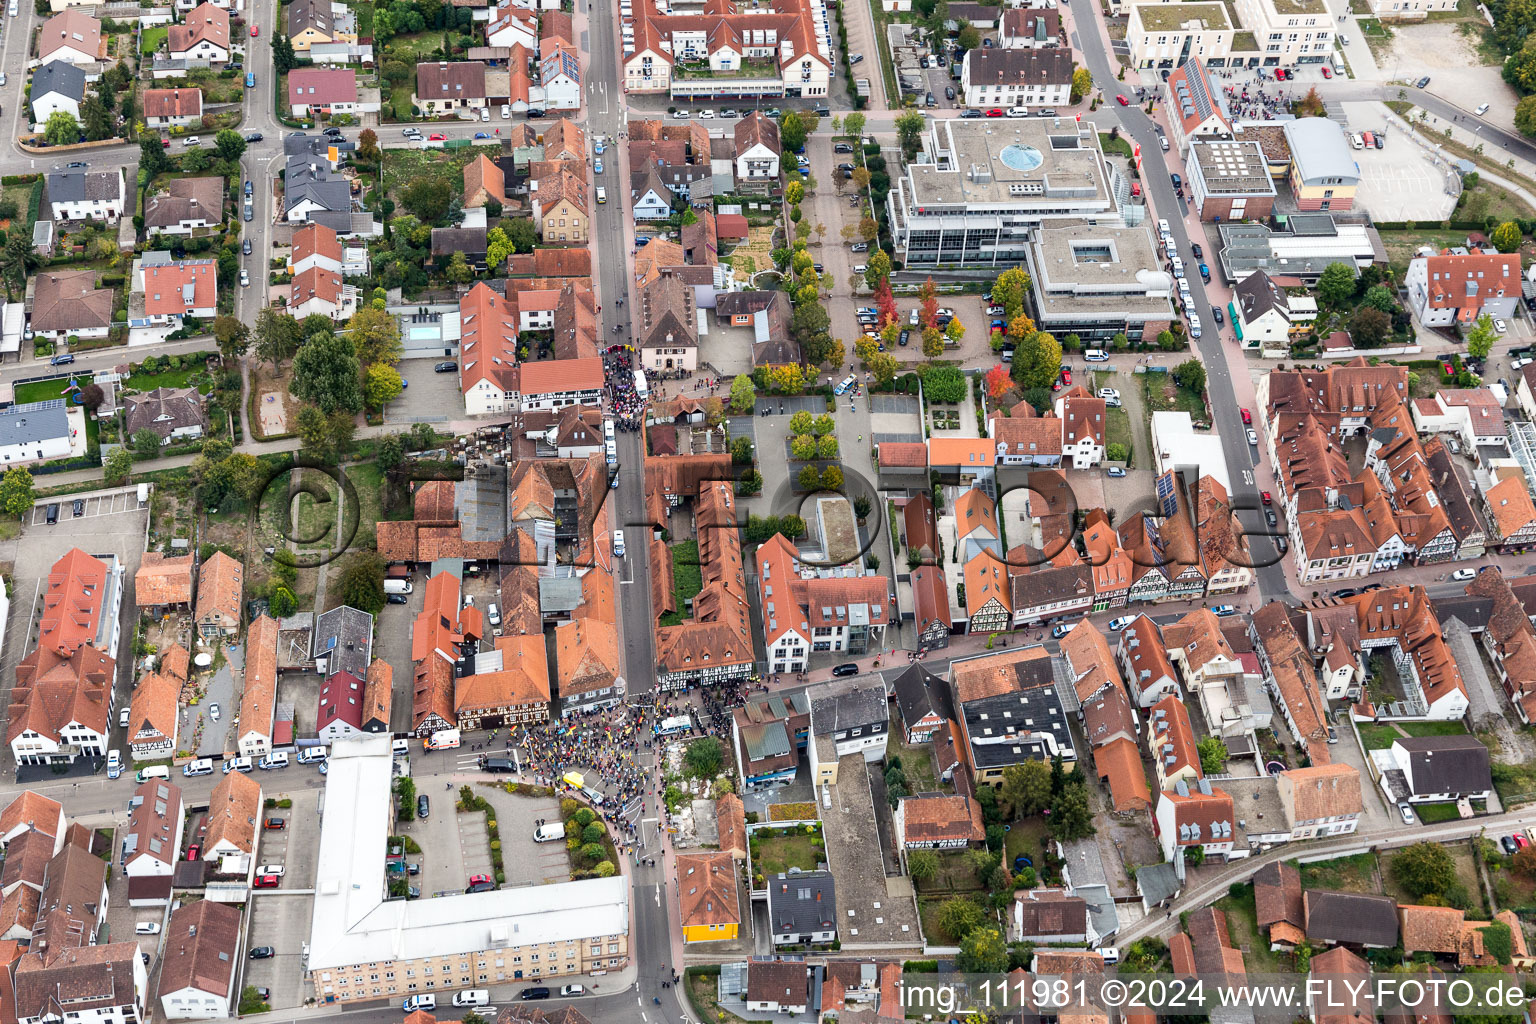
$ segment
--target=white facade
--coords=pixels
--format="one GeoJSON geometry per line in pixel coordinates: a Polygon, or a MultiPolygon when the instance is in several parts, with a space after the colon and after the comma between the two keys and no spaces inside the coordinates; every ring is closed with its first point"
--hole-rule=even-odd
{"type": "Polygon", "coordinates": [[[735,176],[738,182],[745,181],[778,181],[780,172],[780,155],[759,141],[745,150],[737,153],[734,159],[735,165],[735,176]]]}
{"type": "Polygon", "coordinates": [[[37,132],[44,131],[48,119],[52,113],[59,111],[67,112],[78,121],[80,117],[79,102],[72,98],[56,93],[50,93],[40,97],[36,97],[31,100],[32,115],[34,119],[33,130],[37,132]]]}
{"type": "Polygon", "coordinates": [[[1030,107],[1066,106],[1070,98],[1070,72],[1066,81],[1056,82],[1022,82],[1011,76],[1004,76],[1002,80],[982,81],[972,75],[972,55],[983,51],[973,50],[967,52],[963,61],[961,80],[966,102],[971,106],[1030,107]]]}
{"type": "MultiPolygon", "coordinates": [[[[167,807],[165,817],[174,823],[173,834],[170,841],[164,843],[157,849],[139,849],[130,854],[123,869],[128,877],[165,877],[173,874],[181,846],[185,824],[183,802],[178,790],[174,787],[173,806],[167,807]]],[[[137,814],[152,813],[153,808],[146,810],[147,801],[136,809],[137,814]]]]}
{"type": "Polygon", "coordinates": [[[1330,59],[1333,48],[1333,28],[1337,20],[1322,0],[1306,0],[1302,3],[1291,3],[1287,12],[1281,13],[1276,9],[1275,0],[1237,0],[1238,17],[1245,28],[1252,32],[1263,55],[1262,66],[1269,67],[1323,62],[1330,59]]]}
{"type": "Polygon", "coordinates": [[[170,992],[162,992],[160,998],[163,1017],[168,1020],[195,1020],[222,1019],[232,1017],[232,1008],[230,997],[189,986],[170,992]]]}
{"type": "MultiPolygon", "coordinates": [[[[147,990],[147,972],[141,956],[133,956],[131,960],[132,968],[132,985],[121,988],[121,997],[130,1001],[115,1005],[91,1008],[77,1011],[70,1011],[69,1024],[139,1024],[148,1019],[145,1009],[145,998],[147,990]]],[[[56,1024],[61,1019],[55,1004],[37,1008],[43,1012],[35,1016],[18,1014],[18,1024],[56,1024]]],[[[100,916],[105,917],[106,906],[104,893],[100,916]]]]}
{"type": "MultiPolygon", "coordinates": [[[[1187,58],[1198,58],[1209,64],[1222,65],[1230,53],[1235,32],[1223,5],[1218,3],[1139,3],[1131,5],[1126,32],[1132,66],[1136,68],[1168,69],[1178,66],[1187,58]]],[[[1176,113],[1177,106],[1169,108],[1176,113]]]]}

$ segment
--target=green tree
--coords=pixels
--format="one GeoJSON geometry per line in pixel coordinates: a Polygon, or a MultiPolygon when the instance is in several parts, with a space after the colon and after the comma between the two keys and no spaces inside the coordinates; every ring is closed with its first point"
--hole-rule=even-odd
{"type": "Polygon", "coordinates": [[[584,827],[582,831],[582,839],[584,843],[593,843],[600,844],[606,833],[604,828],[599,822],[594,822],[584,827]]]}
{"type": "Polygon", "coordinates": [[[791,313],[791,329],[797,340],[809,339],[817,334],[825,333],[830,325],[830,317],[824,305],[817,301],[799,303],[791,313]]]}
{"type": "Polygon", "coordinates": [[[1505,221],[1494,228],[1489,237],[1490,242],[1497,248],[1500,253],[1512,253],[1518,250],[1523,240],[1523,236],[1519,224],[1513,221],[1505,221]]]}
{"type": "Polygon", "coordinates": [[[487,237],[487,262],[493,273],[499,271],[506,259],[516,251],[516,247],[502,227],[496,226],[489,231],[487,237]]]}
{"type": "Polygon", "coordinates": [[[185,173],[197,174],[207,170],[210,164],[210,160],[208,151],[199,147],[186,151],[181,158],[180,167],[185,173]]]}
{"type": "Polygon", "coordinates": [[[0,507],[8,514],[19,519],[35,504],[35,492],[31,471],[25,467],[16,467],[6,471],[0,479],[0,507]]]}
{"type": "Polygon", "coordinates": [[[386,602],[383,587],[385,572],[385,562],[374,550],[358,550],[351,553],[343,562],[336,583],[341,602],[376,616],[386,602]]]}
{"type": "Polygon", "coordinates": [[[75,116],[66,111],[59,110],[51,113],[45,123],[44,134],[47,141],[52,145],[68,145],[78,143],[81,132],[80,125],[75,116]]]}
{"type": "Polygon", "coordinates": [[[795,111],[788,111],[781,115],[779,123],[781,148],[786,152],[798,152],[804,145],[810,130],[806,122],[804,113],[795,111]]]}
{"type": "Polygon", "coordinates": [[[1385,342],[1390,335],[1392,327],[1391,317],[1379,310],[1368,306],[1363,306],[1355,311],[1354,315],[1350,318],[1350,332],[1352,339],[1357,346],[1364,348],[1376,347],[1385,342]]]}
{"type": "Polygon", "coordinates": [[[718,739],[712,736],[704,736],[690,742],[684,753],[684,766],[691,777],[703,780],[711,780],[721,773],[724,762],[723,749],[718,739]]]}
{"type": "Polygon", "coordinates": [[[908,855],[908,873],[914,882],[924,882],[931,881],[937,874],[939,866],[937,855],[931,850],[920,849],[911,851],[908,855]]]}
{"type": "Polygon", "coordinates": [[[93,95],[82,104],[81,115],[87,140],[92,141],[104,140],[110,137],[112,128],[111,118],[107,107],[101,98],[93,95]]]}
{"type": "Polygon", "coordinates": [[[1390,315],[1397,307],[1397,303],[1392,291],[1387,285],[1377,284],[1368,288],[1361,300],[1362,305],[1367,305],[1390,315]]]}
{"type": "Polygon", "coordinates": [[[1224,768],[1229,758],[1229,752],[1227,746],[1218,736],[1208,735],[1197,741],[1197,750],[1200,758],[1202,773],[1209,775],[1220,774],[1224,768]]]}
{"type": "Polygon", "coordinates": [[[242,135],[237,131],[230,129],[222,129],[215,135],[215,149],[220,159],[227,161],[237,161],[245,152],[247,145],[242,135]]]}
{"type": "Polygon", "coordinates": [[[806,491],[816,491],[821,490],[820,475],[815,465],[805,465],[797,475],[797,482],[800,489],[806,491]]]}
{"type": "Polygon", "coordinates": [[[274,32],[271,38],[271,52],[274,69],[280,73],[286,73],[292,71],[299,63],[293,47],[285,32],[274,32]]]}
{"type": "Polygon", "coordinates": [[[435,225],[446,217],[452,198],[450,187],[446,182],[428,175],[416,178],[401,192],[401,204],[424,224],[435,225]]]}
{"type": "Polygon", "coordinates": [[[827,436],[819,439],[816,444],[816,457],[823,460],[837,459],[839,455],[839,444],[835,436],[827,436]]]}
{"type": "Polygon", "coordinates": [[[514,246],[516,253],[522,254],[531,253],[538,244],[537,228],[530,218],[519,218],[507,222],[506,228],[507,236],[514,246]]]}
{"type": "Polygon", "coordinates": [[[1063,842],[1084,838],[1095,833],[1094,817],[1085,785],[1080,782],[1066,785],[1059,796],[1053,801],[1049,826],[1052,836],[1063,842]]]}
{"type": "Polygon", "coordinates": [[[915,110],[907,110],[897,116],[894,123],[900,145],[906,159],[910,161],[920,148],[921,137],[926,128],[926,120],[923,114],[915,110]]]}
{"type": "Polygon", "coordinates": [[[1333,263],[1324,269],[1319,278],[1316,288],[1319,298],[1328,305],[1335,308],[1341,308],[1353,298],[1355,291],[1355,275],[1353,266],[1347,263],[1333,263]]]}
{"type": "Polygon", "coordinates": [[[1005,814],[1016,819],[1036,814],[1048,807],[1051,797],[1050,776],[1048,767],[1041,761],[1028,761],[1022,764],[1010,766],[1004,769],[1002,781],[998,794],[998,804],[1005,814]]]}
{"type": "Polygon", "coordinates": [[[327,414],[337,410],[356,412],[364,406],[360,380],[360,365],[351,339],[347,336],[319,335],[310,339],[296,354],[293,361],[294,377],[291,389],[293,395],[316,406],[327,414]]]}
{"type": "MultiPolygon", "coordinates": [[[[1515,108],[1514,123],[1516,129],[1526,136],[1536,136],[1536,95],[1528,95],[1521,99],[1515,108]]],[[[1533,55],[1536,55],[1536,49],[1532,49],[1533,55]]]]}
{"type": "Polygon", "coordinates": [[[366,364],[383,363],[393,366],[399,362],[403,352],[398,321],[385,310],[370,305],[359,309],[348,321],[346,327],[360,363],[366,364]]]}
{"type": "Polygon", "coordinates": [[[145,171],[152,177],[169,169],[171,162],[157,138],[146,138],[141,141],[141,157],[139,163],[140,169],[145,171]]]}
{"type": "Polygon", "coordinates": [[[944,335],[937,327],[929,326],[923,328],[921,333],[922,345],[922,352],[927,359],[936,359],[944,353],[944,335]]]}
{"type": "Polygon", "coordinates": [[[960,952],[955,956],[954,969],[959,973],[1000,974],[1008,969],[1009,958],[1007,946],[1001,933],[995,928],[974,928],[960,942],[960,952]]]}
{"type": "Polygon", "coordinates": [[[1010,324],[1024,312],[1024,298],[1030,288],[1030,280],[1027,273],[1022,269],[1015,267],[1003,272],[995,279],[991,292],[991,304],[1003,306],[1005,310],[1003,318],[1006,323],[1010,324]]]}
{"type": "Polygon", "coordinates": [[[961,896],[955,896],[944,901],[939,908],[937,922],[941,930],[956,939],[962,939],[980,924],[983,919],[983,909],[968,898],[961,896]]]}
{"type": "Polygon", "coordinates": [[[981,45],[981,39],[979,31],[968,22],[963,22],[957,37],[957,45],[964,50],[978,49],[981,45]]]}
{"type": "Polygon", "coordinates": [[[882,281],[887,280],[891,270],[891,260],[889,255],[882,250],[877,250],[870,255],[866,264],[865,275],[865,283],[872,291],[876,289],[882,281]]]}
{"type": "Polygon", "coordinates": [[[1417,843],[1399,852],[1392,859],[1391,870],[1394,878],[1414,899],[1421,899],[1426,896],[1443,894],[1458,881],[1454,860],[1445,848],[1437,843],[1425,841],[1417,843]]]}
{"type": "Polygon", "coordinates": [[[1078,67],[1072,72],[1070,95],[1070,102],[1076,103],[1089,93],[1093,86],[1093,81],[1091,73],[1086,67],[1078,67]]]}
{"type": "Polygon", "coordinates": [[[753,461],[754,448],[752,439],[744,434],[732,438],[730,445],[733,465],[750,465],[753,461]]]}
{"type": "Polygon", "coordinates": [[[232,316],[221,315],[215,318],[212,325],[212,330],[221,355],[227,360],[233,360],[244,354],[249,346],[250,330],[244,323],[232,316]]]}
{"type": "Polygon", "coordinates": [[[275,618],[280,619],[293,614],[297,609],[297,600],[293,593],[287,586],[280,584],[275,584],[269,597],[269,612],[275,618]]]}
{"type": "Polygon", "coordinates": [[[729,404],[733,411],[740,414],[750,413],[755,407],[756,386],[749,375],[739,374],[732,381],[729,404]]]}
{"type": "Polygon", "coordinates": [[[365,374],[364,392],[366,407],[373,409],[382,409],[385,404],[399,396],[403,389],[402,377],[396,367],[383,363],[374,363],[369,366],[365,374]]]}
{"type": "Polygon", "coordinates": [[[283,361],[294,357],[304,337],[302,326],[294,317],[272,306],[263,306],[257,313],[255,328],[256,345],[255,350],[257,356],[263,361],[271,363],[275,372],[279,370],[283,361]]]}
{"type": "Polygon", "coordinates": [[[791,438],[790,445],[790,451],[791,457],[799,461],[805,461],[815,459],[817,449],[816,440],[809,435],[798,435],[791,438]]]}
{"type": "Polygon", "coordinates": [[[141,460],[157,459],[161,454],[162,438],[152,429],[145,427],[137,431],[132,435],[131,442],[136,456],[141,460]]]}
{"type": "Polygon", "coordinates": [[[103,475],[107,483],[111,485],[119,485],[126,481],[132,469],[132,455],[126,447],[119,446],[114,448],[103,461],[103,475]]]}
{"type": "Polygon", "coordinates": [[[1060,345],[1053,336],[1046,332],[1035,331],[1018,343],[1012,365],[1012,375],[1022,388],[1050,388],[1059,377],[1062,357],[1060,345]]]}
{"type": "Polygon", "coordinates": [[[857,140],[862,136],[866,123],[866,115],[859,112],[848,113],[843,119],[842,130],[844,134],[857,140]]]}
{"type": "Polygon", "coordinates": [[[814,419],[811,413],[805,410],[799,410],[791,415],[790,426],[790,434],[812,434],[814,427],[814,419]]]}
{"type": "Polygon", "coordinates": [[[1196,358],[1191,358],[1173,368],[1172,373],[1176,381],[1185,387],[1197,393],[1204,393],[1207,377],[1205,368],[1202,362],[1196,358]]]}
{"type": "Polygon", "coordinates": [[[865,366],[879,384],[883,386],[893,380],[899,370],[900,365],[893,355],[876,351],[865,362],[865,366]]]}
{"type": "Polygon", "coordinates": [[[1491,350],[1497,335],[1491,316],[1485,313],[1480,315],[1468,332],[1466,338],[1468,352],[1473,358],[1486,359],[1491,350]]]}
{"type": "Polygon", "coordinates": [[[823,468],[820,474],[820,485],[822,489],[836,491],[841,490],[844,483],[844,475],[839,465],[832,465],[823,468]]]}

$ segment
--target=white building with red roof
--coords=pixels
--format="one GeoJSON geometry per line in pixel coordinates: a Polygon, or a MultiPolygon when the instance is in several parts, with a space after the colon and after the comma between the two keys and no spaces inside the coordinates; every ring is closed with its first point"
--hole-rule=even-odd
{"type": "Polygon", "coordinates": [[[215,260],[197,259],[140,266],[136,282],[143,304],[142,312],[130,308],[130,327],[169,326],[177,329],[187,317],[210,319],[217,315],[217,268],[215,260]]]}
{"type": "Polygon", "coordinates": [[[601,358],[592,354],[521,363],[517,355],[519,331],[554,330],[564,310],[573,305],[567,289],[527,289],[503,296],[481,283],[460,301],[460,376],[466,411],[469,415],[559,409],[574,405],[598,405],[602,398],[604,377],[601,358]]]}
{"type": "Polygon", "coordinates": [[[812,652],[861,652],[882,645],[884,628],[891,622],[891,602],[885,576],[825,576],[800,562],[797,548],[779,533],[758,547],[759,584],[763,611],[765,644],[771,673],[805,672],[812,652]]]}
{"type": "Polygon", "coordinates": [[[362,109],[354,71],[349,68],[296,68],[288,74],[288,102],[294,117],[306,117],[312,112],[330,114],[356,114],[362,109]]]}
{"type": "Polygon", "coordinates": [[[230,40],[230,13],[209,3],[203,3],[186,14],[183,24],[168,27],[168,45],[171,59],[205,60],[215,63],[227,63],[231,57],[230,40]]]}
{"type": "Polygon", "coordinates": [[[1452,324],[1469,325],[1484,313],[1497,317],[1512,317],[1521,296],[1521,261],[1518,253],[1505,254],[1478,252],[1464,255],[1445,254],[1421,256],[1410,261],[1405,280],[1410,308],[1421,323],[1428,327],[1444,327],[1452,324]]]}
{"type": "Polygon", "coordinates": [[[340,273],[316,266],[296,274],[290,285],[289,313],[300,319],[312,314],[324,315],[335,321],[343,321],[350,318],[357,308],[357,294],[355,286],[344,284],[340,273]]]}
{"type": "Polygon", "coordinates": [[[826,98],[833,67],[828,39],[832,38],[824,5],[813,0],[773,0],[767,9],[739,10],[733,5],[715,0],[701,13],[662,14],[655,8],[641,5],[634,23],[634,47],[624,61],[625,92],[704,98],[723,95],[728,88],[732,96],[783,96],[793,89],[803,97],[826,98]],[[678,59],[703,62],[720,78],[702,74],[675,79],[672,68],[678,59]]]}
{"type": "MultiPolygon", "coordinates": [[[[1227,139],[1233,136],[1230,114],[1223,91],[1211,76],[1203,61],[1196,56],[1171,72],[1162,87],[1170,127],[1169,139],[1175,151],[1183,155],[1196,138],[1227,139]]],[[[1234,31],[1226,9],[1221,5],[1175,3],[1164,9],[1138,11],[1133,6],[1131,25],[1139,27],[1147,38],[1137,67],[1149,66],[1143,61],[1161,59],[1155,48],[1157,44],[1183,46],[1183,35],[1192,35],[1208,48],[1207,56],[1223,56],[1230,47],[1234,31]]],[[[1137,56],[1139,36],[1132,43],[1133,57],[1137,56]]],[[[1132,27],[1127,27],[1127,41],[1133,41],[1132,27]]]]}

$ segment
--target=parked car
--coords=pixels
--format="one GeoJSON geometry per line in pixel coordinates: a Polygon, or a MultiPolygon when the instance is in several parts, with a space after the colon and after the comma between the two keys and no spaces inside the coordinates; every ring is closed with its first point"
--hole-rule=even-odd
{"type": "Polygon", "coordinates": [[[860,672],[859,666],[855,663],[845,663],[835,666],[832,670],[831,674],[836,677],[842,677],[856,675],[860,672]]]}
{"type": "Polygon", "coordinates": [[[279,817],[270,817],[264,820],[264,829],[274,831],[286,829],[286,819],[279,817]]]}
{"type": "Polygon", "coordinates": [[[427,794],[419,794],[417,798],[416,807],[416,813],[418,818],[427,819],[430,815],[430,802],[427,794]]]}
{"type": "Polygon", "coordinates": [[[440,373],[455,372],[459,369],[456,361],[440,361],[434,365],[434,372],[440,373]]]}
{"type": "Polygon", "coordinates": [[[1258,447],[1259,444],[1256,432],[1251,429],[1246,432],[1248,443],[1254,447],[1258,447]]]}
{"type": "Polygon", "coordinates": [[[1422,76],[1416,84],[1416,88],[1421,89],[1421,90],[1427,88],[1431,80],[1430,76],[1422,76]]]}
{"type": "Polygon", "coordinates": [[[1470,567],[1457,570],[1451,574],[1451,580],[1456,581],[1464,581],[1474,579],[1478,572],[1470,567]]]}
{"type": "Polygon", "coordinates": [[[253,883],[253,888],[275,888],[279,886],[280,882],[280,878],[276,875],[270,874],[264,875],[257,875],[253,883]]]}
{"type": "Polygon", "coordinates": [[[270,946],[258,946],[250,949],[249,954],[249,958],[253,960],[274,958],[276,954],[274,948],[270,946]]]}
{"type": "Polygon", "coordinates": [[[1110,467],[1106,472],[1109,477],[1114,478],[1122,478],[1127,476],[1126,469],[1119,467],[1110,467]]]}
{"type": "Polygon", "coordinates": [[[1122,616],[1113,619],[1107,624],[1107,628],[1112,632],[1118,632],[1123,630],[1131,624],[1134,620],[1136,616],[1122,616]]]}

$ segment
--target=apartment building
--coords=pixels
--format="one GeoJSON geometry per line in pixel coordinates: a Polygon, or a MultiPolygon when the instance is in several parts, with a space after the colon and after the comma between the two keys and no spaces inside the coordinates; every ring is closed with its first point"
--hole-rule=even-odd
{"type": "Polygon", "coordinates": [[[1231,51],[1235,30],[1223,3],[1178,2],[1174,3],[1139,3],[1130,5],[1125,37],[1133,66],[1140,69],[1169,69],[1184,66],[1186,61],[1199,60],[1213,66],[1223,66],[1231,51]]]}

